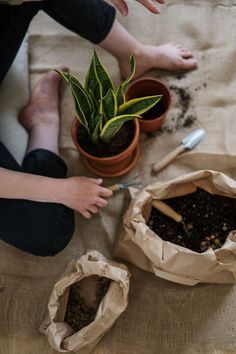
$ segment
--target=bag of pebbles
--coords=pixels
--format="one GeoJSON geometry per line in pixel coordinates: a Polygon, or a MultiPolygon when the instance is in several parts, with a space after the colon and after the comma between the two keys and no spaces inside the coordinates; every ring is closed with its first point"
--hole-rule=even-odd
{"type": "Polygon", "coordinates": [[[163,183],[159,182],[145,187],[142,191],[135,195],[124,217],[122,233],[115,250],[115,256],[129,261],[142,269],[149,271],[162,278],[175,282],[187,285],[194,285],[201,282],[212,283],[235,283],[236,279],[236,182],[220,172],[205,170],[189,174],[163,183]],[[156,202],[157,200],[163,202],[182,217],[182,222],[178,222],[154,207],[164,203],[156,202]]]}
{"type": "Polygon", "coordinates": [[[76,261],[72,261],[67,267],[65,271],[55,285],[49,300],[48,307],[48,316],[40,327],[40,331],[47,336],[51,346],[60,352],[66,352],[73,351],[74,353],[83,354],[90,353],[97,343],[109,330],[121,314],[126,308],[128,303],[129,281],[130,274],[126,266],[112,261],[108,260],[97,251],[91,251],[76,261]]]}

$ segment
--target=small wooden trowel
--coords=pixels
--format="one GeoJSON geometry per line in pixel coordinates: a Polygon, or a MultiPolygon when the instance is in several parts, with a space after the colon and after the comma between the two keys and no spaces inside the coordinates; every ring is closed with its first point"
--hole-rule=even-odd
{"type": "Polygon", "coordinates": [[[194,148],[197,144],[201,142],[205,135],[205,131],[202,129],[197,129],[188,135],[182,140],[180,145],[174,150],[168,154],[159,162],[153,165],[152,170],[154,172],[158,172],[168,165],[169,164],[180,154],[187,150],[190,150],[194,148]]]}

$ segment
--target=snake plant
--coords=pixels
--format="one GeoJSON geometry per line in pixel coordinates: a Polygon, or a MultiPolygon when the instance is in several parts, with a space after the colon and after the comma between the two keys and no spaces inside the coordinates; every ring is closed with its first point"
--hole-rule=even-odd
{"type": "Polygon", "coordinates": [[[129,83],[132,79],[135,73],[136,63],[134,56],[130,57],[131,72],[127,79],[122,82],[116,90],[108,72],[101,62],[95,50],[86,77],[84,87],[77,78],[72,73],[56,70],[69,85],[73,96],[78,120],[84,126],[88,133],[90,138],[94,144],[98,144],[100,138],[104,143],[109,143],[125,122],[141,117],[142,114],[151,108],[161,99],[161,95],[150,96],[132,99],[127,102],[125,98],[125,91],[129,83]]]}

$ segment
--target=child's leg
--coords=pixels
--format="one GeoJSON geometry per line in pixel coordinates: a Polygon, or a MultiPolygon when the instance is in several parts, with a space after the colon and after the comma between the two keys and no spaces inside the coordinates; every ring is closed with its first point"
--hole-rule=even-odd
{"type": "Polygon", "coordinates": [[[58,88],[60,80],[60,76],[54,71],[50,71],[39,81],[33,89],[31,96],[31,103],[20,113],[19,120],[29,133],[29,138],[27,152],[37,149],[43,148],[49,150],[58,155],[59,154],[58,147],[59,125],[59,101],[58,88]]]}
{"type": "Polygon", "coordinates": [[[16,55],[26,33],[30,23],[32,19],[37,13],[41,7],[41,2],[29,2],[31,3],[26,3],[19,6],[11,6],[0,4],[0,59],[1,63],[0,68],[0,83],[9,69],[16,55]]]}
{"type": "MultiPolygon", "coordinates": [[[[74,226],[73,211],[62,205],[49,203],[41,203],[24,200],[6,199],[0,198],[0,239],[10,244],[15,247],[34,255],[43,256],[52,256],[63,250],[70,240],[73,234],[74,226]]],[[[66,177],[66,167],[62,160],[56,155],[45,150],[34,150],[24,159],[24,165],[26,168],[26,172],[53,176],[57,178],[66,177]]],[[[23,168],[18,164],[4,146],[0,142],[0,167],[15,171],[24,172],[23,168]]]]}
{"type": "MultiPolygon", "coordinates": [[[[46,256],[52,256],[61,251],[68,243],[73,235],[74,225],[74,220],[73,211],[63,205],[50,203],[42,203],[24,200],[0,199],[0,239],[18,248],[35,255],[46,256]]],[[[64,162],[57,154],[57,149],[59,117],[57,104],[58,102],[58,86],[59,82],[58,75],[53,72],[46,74],[33,91],[32,101],[21,114],[21,121],[29,131],[29,150],[23,162],[23,169],[18,165],[6,149],[0,144],[0,166],[4,168],[57,178],[65,178],[67,173],[67,168],[64,162]]]]}
{"type": "Polygon", "coordinates": [[[115,15],[115,9],[103,0],[50,0],[43,2],[43,10],[55,20],[65,27],[92,42],[96,44],[100,43],[107,35],[110,31],[114,21],[115,15]]]}
{"type": "Polygon", "coordinates": [[[130,55],[135,54],[137,61],[137,66],[136,77],[141,75],[146,71],[152,68],[171,70],[190,70],[196,68],[198,62],[193,57],[191,51],[175,43],[171,43],[158,46],[145,45],[141,43],[128,33],[122,25],[115,20],[115,12],[114,8],[103,1],[91,0],[66,0],[51,0],[44,3],[44,11],[53,18],[67,28],[96,44],[98,44],[113,55],[118,60],[122,78],[127,77],[130,71],[129,60],[130,55]]]}

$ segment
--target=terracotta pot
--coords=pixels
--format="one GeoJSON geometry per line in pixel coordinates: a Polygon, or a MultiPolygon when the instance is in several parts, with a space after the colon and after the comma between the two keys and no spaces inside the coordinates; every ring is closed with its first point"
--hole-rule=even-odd
{"type": "Polygon", "coordinates": [[[133,123],[135,126],[134,137],[130,145],[122,152],[117,155],[109,157],[97,157],[90,154],[83,149],[79,144],[77,138],[77,134],[78,128],[80,124],[77,118],[75,117],[72,123],[72,135],[73,141],[75,145],[81,154],[84,162],[88,169],[97,175],[105,177],[117,177],[127,173],[134,167],[138,159],[140,154],[140,150],[138,145],[140,129],[139,128],[139,124],[137,120],[134,120],[133,123]]]}
{"type": "Polygon", "coordinates": [[[128,88],[126,94],[126,99],[129,100],[135,98],[152,95],[159,95],[159,94],[163,95],[160,101],[152,108],[147,112],[142,115],[143,119],[139,119],[140,126],[140,130],[147,133],[149,132],[153,132],[157,130],[162,126],[170,108],[171,102],[171,97],[169,89],[161,82],[155,78],[149,77],[143,77],[132,82],[128,88]]]}

